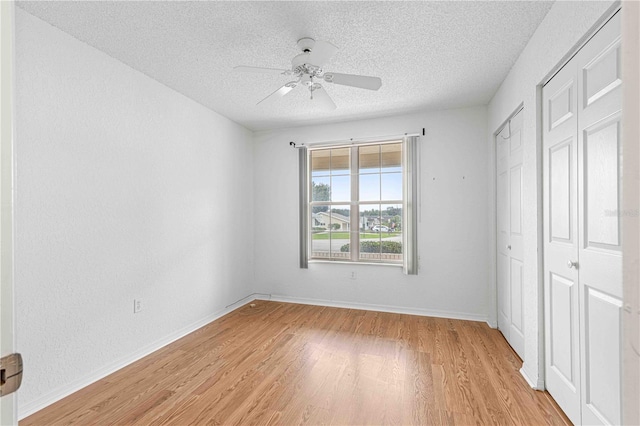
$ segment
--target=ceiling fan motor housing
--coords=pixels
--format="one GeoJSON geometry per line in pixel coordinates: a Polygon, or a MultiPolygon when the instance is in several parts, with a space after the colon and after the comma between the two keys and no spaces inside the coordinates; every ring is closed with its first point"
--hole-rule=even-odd
{"type": "Polygon", "coordinates": [[[309,53],[302,53],[295,56],[292,60],[292,70],[296,71],[296,69],[303,66],[308,63],[308,59],[310,55],[309,53]]]}
{"type": "Polygon", "coordinates": [[[292,61],[292,69],[293,73],[300,76],[305,75],[309,75],[315,77],[319,77],[322,73],[322,69],[315,65],[309,63],[309,53],[301,53],[294,57],[292,61]]]}

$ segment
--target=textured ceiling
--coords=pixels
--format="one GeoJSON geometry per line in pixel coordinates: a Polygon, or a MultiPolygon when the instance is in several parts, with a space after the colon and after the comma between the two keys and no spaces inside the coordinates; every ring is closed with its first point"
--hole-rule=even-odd
{"type": "Polygon", "coordinates": [[[255,130],[374,117],[427,109],[442,109],[488,103],[553,3],[536,1],[416,2],[238,2],[109,2],[105,1],[35,2],[18,2],[19,7],[238,123],[255,130]],[[257,102],[291,79],[287,76],[236,73],[232,69],[236,64],[289,69],[292,57],[299,53],[295,42],[304,36],[329,41],[341,48],[324,69],[328,71],[379,76],[384,83],[378,92],[327,84],[327,90],[339,108],[333,111],[321,111],[308,101],[308,92],[299,88],[269,107],[256,106],[257,102]]]}

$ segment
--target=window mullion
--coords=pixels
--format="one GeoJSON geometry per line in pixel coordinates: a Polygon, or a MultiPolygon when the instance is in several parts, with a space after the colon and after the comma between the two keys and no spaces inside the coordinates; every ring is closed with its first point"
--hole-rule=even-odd
{"type": "Polygon", "coordinates": [[[358,202],[359,198],[359,184],[358,173],[359,169],[358,158],[358,146],[351,146],[351,160],[350,164],[351,184],[350,223],[350,246],[351,260],[355,262],[359,261],[359,206],[358,202]]]}

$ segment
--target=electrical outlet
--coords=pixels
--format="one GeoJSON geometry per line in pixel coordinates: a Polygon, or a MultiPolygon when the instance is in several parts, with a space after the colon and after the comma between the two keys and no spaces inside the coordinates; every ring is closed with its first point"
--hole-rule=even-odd
{"type": "Polygon", "coordinates": [[[355,280],[357,279],[357,272],[355,271],[351,271],[350,275],[350,279],[355,280]]]}
{"type": "Polygon", "coordinates": [[[139,313],[143,308],[143,304],[141,299],[134,299],[134,313],[139,313]]]}

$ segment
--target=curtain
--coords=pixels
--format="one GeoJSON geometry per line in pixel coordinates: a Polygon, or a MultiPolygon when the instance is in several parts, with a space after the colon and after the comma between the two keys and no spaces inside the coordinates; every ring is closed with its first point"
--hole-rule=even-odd
{"type": "Polygon", "coordinates": [[[308,269],[308,261],[309,251],[308,249],[309,221],[308,202],[309,204],[308,193],[309,187],[307,166],[308,156],[306,147],[301,147],[298,149],[299,161],[299,239],[300,245],[299,249],[300,263],[300,269],[308,269]]]}
{"type": "Polygon", "coordinates": [[[403,151],[405,171],[403,181],[403,196],[404,200],[403,217],[403,244],[404,250],[403,273],[409,275],[418,275],[418,269],[418,208],[418,136],[408,136],[404,138],[404,147],[403,151]]]}

